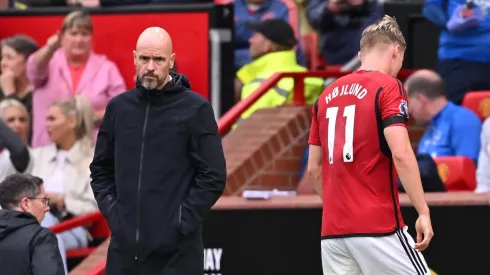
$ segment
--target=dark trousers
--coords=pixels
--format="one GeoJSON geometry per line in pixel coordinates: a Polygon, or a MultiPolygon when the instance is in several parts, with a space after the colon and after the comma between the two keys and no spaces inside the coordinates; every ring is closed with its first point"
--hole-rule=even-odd
{"type": "Polygon", "coordinates": [[[199,242],[187,242],[178,247],[174,253],[165,255],[154,253],[150,254],[147,258],[135,260],[134,251],[125,251],[118,245],[117,241],[112,238],[108,249],[106,269],[105,274],[108,275],[192,275],[204,275],[204,257],[203,253],[204,249],[201,239],[199,242]]]}
{"type": "Polygon", "coordinates": [[[482,90],[490,90],[490,63],[484,63],[460,60],[439,60],[437,71],[443,79],[445,83],[447,96],[449,100],[459,105],[461,104],[464,96],[467,92],[482,90]]]}

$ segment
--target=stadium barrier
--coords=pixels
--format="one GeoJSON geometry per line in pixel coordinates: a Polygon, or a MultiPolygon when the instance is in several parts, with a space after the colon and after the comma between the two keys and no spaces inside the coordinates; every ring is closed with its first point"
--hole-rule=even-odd
{"type": "MultiPolygon", "coordinates": [[[[110,230],[105,219],[99,210],[94,212],[67,220],[49,228],[55,233],[59,233],[67,231],[75,228],[81,226],[85,226],[89,231],[92,238],[95,242],[94,244],[97,244],[110,236],[110,230]]],[[[89,245],[88,247],[76,249],[68,250],[66,255],[68,259],[77,258],[83,258],[87,256],[95,250],[96,246],[89,245]]]]}
{"type": "MultiPolygon", "coordinates": [[[[305,72],[283,73],[276,73],[260,85],[255,92],[245,99],[241,100],[237,103],[226,113],[219,119],[218,124],[219,133],[223,136],[249,107],[250,107],[269,90],[275,86],[282,78],[294,78],[293,103],[295,105],[305,105],[304,94],[304,79],[312,77],[324,78],[335,77],[341,77],[353,72],[351,71],[341,71],[338,69],[335,70],[317,71],[305,72]]],[[[416,70],[401,70],[397,77],[404,79],[410,75],[416,70]]]]}
{"type": "MultiPolygon", "coordinates": [[[[203,224],[204,256],[205,275],[273,275],[277,274],[294,275],[302,274],[309,275],[322,275],[320,250],[321,202],[317,195],[302,195],[294,197],[278,197],[267,200],[248,200],[238,197],[221,197],[203,224]]],[[[490,225],[487,218],[490,210],[490,192],[478,194],[470,192],[462,193],[435,193],[425,194],[430,207],[435,236],[427,250],[422,253],[434,274],[449,275],[474,274],[490,274],[487,251],[490,246],[490,225]]],[[[415,237],[414,226],[417,216],[415,209],[411,205],[406,194],[401,194],[400,199],[403,217],[411,235],[415,237]]],[[[105,258],[93,268],[87,275],[103,275],[105,258]]]]}
{"type": "Polygon", "coordinates": [[[94,212],[84,215],[76,217],[73,218],[57,224],[51,227],[50,226],[51,232],[52,231],[57,234],[58,233],[64,232],[75,228],[81,226],[89,226],[93,224],[98,222],[104,218],[100,212],[101,211],[94,211],[94,212]]]}
{"type": "MultiPolygon", "coordinates": [[[[225,197],[221,198],[205,221],[203,227],[203,236],[205,248],[205,274],[234,275],[256,275],[289,274],[321,275],[320,234],[322,212],[320,199],[315,195],[302,195],[294,197],[278,197],[267,200],[248,200],[238,197],[225,197]]],[[[490,274],[490,266],[488,262],[488,249],[490,245],[490,224],[487,217],[490,213],[490,192],[478,194],[471,192],[459,193],[428,193],[425,198],[429,204],[435,236],[427,250],[423,254],[429,266],[435,273],[443,275],[482,274],[490,274]]],[[[414,225],[418,216],[406,194],[400,194],[403,217],[411,235],[415,236],[414,225]]]]}

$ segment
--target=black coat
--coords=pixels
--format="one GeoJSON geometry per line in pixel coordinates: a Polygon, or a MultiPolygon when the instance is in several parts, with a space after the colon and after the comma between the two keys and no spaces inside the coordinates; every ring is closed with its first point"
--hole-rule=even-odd
{"type": "MultiPolygon", "coordinates": [[[[203,251],[200,231],[202,220],[224,191],[226,179],[226,166],[221,142],[212,108],[209,102],[197,93],[192,92],[185,76],[172,73],[172,80],[160,90],[148,91],[138,83],[136,88],[116,96],[109,102],[98,134],[94,158],[91,166],[92,187],[100,210],[107,220],[112,232],[111,246],[108,253],[118,253],[122,256],[113,262],[150,262],[157,256],[159,265],[155,270],[155,274],[174,274],[162,271],[167,261],[177,262],[173,257],[185,254],[185,249],[193,250],[194,259],[190,265],[196,265],[196,274],[203,274],[203,251]]],[[[107,274],[133,274],[128,270],[118,270],[107,274]]],[[[107,264],[108,268],[115,255],[109,255],[107,264]]],[[[145,270],[145,274],[151,275],[152,272],[145,270]]],[[[190,274],[180,272],[175,274],[190,274]]]]}
{"type": "Polygon", "coordinates": [[[5,275],[65,275],[64,268],[58,245],[58,241],[54,233],[48,229],[40,226],[35,217],[28,213],[1,209],[0,212],[0,274],[5,275]]]}

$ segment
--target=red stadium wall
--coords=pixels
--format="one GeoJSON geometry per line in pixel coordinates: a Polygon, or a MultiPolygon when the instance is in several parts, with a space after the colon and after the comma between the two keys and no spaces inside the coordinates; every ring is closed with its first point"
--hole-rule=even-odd
{"type": "Polygon", "coordinates": [[[298,184],[301,161],[306,148],[311,118],[311,107],[299,106],[285,106],[279,108],[258,110],[247,119],[240,122],[240,126],[223,138],[223,144],[227,165],[228,176],[225,195],[240,195],[244,189],[271,189],[294,190],[298,184]]]}
{"type": "MultiPolygon", "coordinates": [[[[128,88],[134,87],[134,80],[135,71],[132,54],[139,34],[146,28],[152,26],[158,26],[167,30],[172,37],[179,72],[186,74],[190,80],[193,90],[209,99],[209,48],[208,44],[209,20],[208,12],[184,12],[178,13],[174,12],[152,13],[131,13],[96,14],[92,15],[94,27],[94,50],[98,53],[104,54],[116,63],[126,82],[128,88]]],[[[61,27],[64,15],[22,15],[16,14],[0,16],[0,39],[17,34],[23,34],[28,35],[35,39],[41,46],[45,44],[48,37],[61,27]]]]}

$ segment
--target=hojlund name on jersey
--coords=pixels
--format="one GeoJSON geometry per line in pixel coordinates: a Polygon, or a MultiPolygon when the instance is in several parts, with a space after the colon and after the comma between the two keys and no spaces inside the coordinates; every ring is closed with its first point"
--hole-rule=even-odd
{"type": "Polygon", "coordinates": [[[334,87],[332,91],[325,97],[326,104],[328,104],[330,101],[339,96],[343,96],[350,95],[355,96],[359,99],[361,99],[365,97],[367,93],[367,89],[360,85],[360,84],[355,83],[353,84],[348,84],[340,86],[340,89],[338,86],[334,87]]]}

